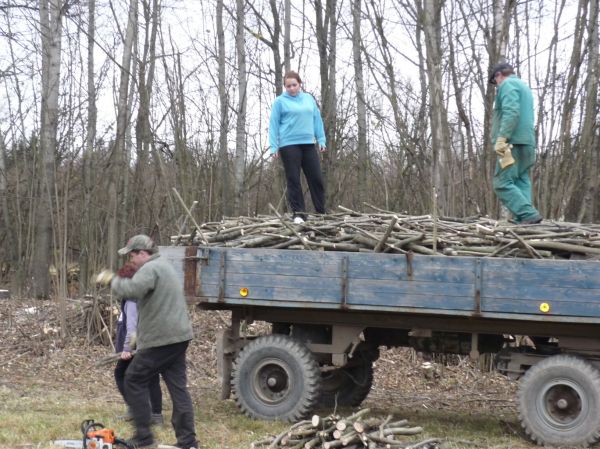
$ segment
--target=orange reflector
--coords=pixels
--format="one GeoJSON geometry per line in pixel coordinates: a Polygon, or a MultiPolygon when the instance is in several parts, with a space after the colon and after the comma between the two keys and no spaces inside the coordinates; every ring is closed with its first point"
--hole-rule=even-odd
{"type": "Polygon", "coordinates": [[[242,297],[246,297],[249,293],[249,290],[246,288],[240,288],[240,294],[242,297]]]}

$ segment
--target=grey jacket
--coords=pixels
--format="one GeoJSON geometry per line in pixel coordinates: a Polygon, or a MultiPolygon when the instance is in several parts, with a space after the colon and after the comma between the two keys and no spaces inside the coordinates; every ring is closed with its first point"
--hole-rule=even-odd
{"type": "Polygon", "coordinates": [[[165,259],[161,258],[159,254],[154,254],[135,274],[132,278],[123,278],[115,276],[111,283],[111,287],[119,296],[137,299],[138,316],[137,337],[137,349],[139,350],[192,340],[193,335],[182,284],[177,277],[174,267],[165,259]]]}

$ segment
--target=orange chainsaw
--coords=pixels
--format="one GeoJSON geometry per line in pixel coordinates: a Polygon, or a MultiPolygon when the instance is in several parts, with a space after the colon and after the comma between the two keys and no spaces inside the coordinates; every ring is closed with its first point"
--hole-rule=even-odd
{"type": "Polygon", "coordinates": [[[118,448],[133,449],[127,442],[116,437],[113,429],[104,428],[103,424],[95,422],[94,420],[84,420],[81,425],[81,429],[83,436],[83,438],[79,440],[54,440],[52,444],[69,448],[84,449],[114,449],[118,448]]]}

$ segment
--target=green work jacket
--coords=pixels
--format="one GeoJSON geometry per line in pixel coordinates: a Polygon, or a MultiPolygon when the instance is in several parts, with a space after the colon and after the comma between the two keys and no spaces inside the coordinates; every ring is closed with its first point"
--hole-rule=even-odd
{"type": "Polygon", "coordinates": [[[527,145],[535,146],[534,113],[532,92],[528,86],[520,79],[515,75],[511,75],[503,81],[497,89],[494,106],[491,137],[493,145],[498,137],[505,137],[510,144],[527,145]]]}
{"type": "Polygon", "coordinates": [[[137,349],[143,349],[161,346],[187,341],[193,339],[193,332],[181,281],[178,277],[172,264],[158,254],[154,254],[135,274],[132,278],[123,278],[115,276],[111,283],[112,289],[122,297],[137,298],[138,317],[137,336],[137,349]]]}

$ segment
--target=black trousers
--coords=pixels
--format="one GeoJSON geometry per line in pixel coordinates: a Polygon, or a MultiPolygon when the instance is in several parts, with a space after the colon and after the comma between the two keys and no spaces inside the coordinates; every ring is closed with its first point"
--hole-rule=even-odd
{"type": "MultiPolygon", "coordinates": [[[[150,405],[152,414],[162,414],[162,394],[160,386],[160,377],[158,374],[150,380],[148,385],[150,405]]],[[[124,382],[125,384],[125,372],[133,359],[125,360],[119,358],[114,371],[114,375],[117,387],[122,396],[126,402],[125,389],[124,382]]]]}
{"type": "Polygon", "coordinates": [[[285,146],[280,148],[279,153],[283,163],[287,182],[287,196],[290,207],[294,215],[306,218],[305,209],[305,204],[301,184],[301,171],[304,173],[309,189],[313,205],[317,213],[325,213],[324,185],[321,170],[319,153],[315,144],[301,144],[285,146]]]}
{"type": "Polygon", "coordinates": [[[139,350],[136,354],[125,373],[125,391],[128,405],[130,406],[136,428],[135,439],[141,442],[153,442],[153,435],[150,428],[151,414],[147,394],[148,385],[152,378],[160,373],[165,381],[173,403],[172,423],[177,440],[177,446],[182,448],[197,447],[192,400],[187,388],[186,363],[186,351],[190,341],[186,341],[169,345],[139,350]]]}

